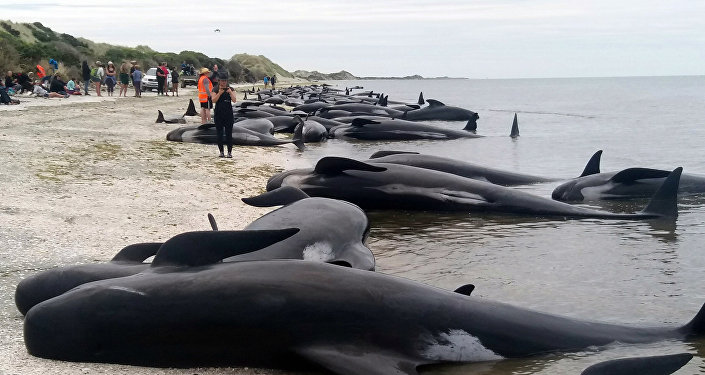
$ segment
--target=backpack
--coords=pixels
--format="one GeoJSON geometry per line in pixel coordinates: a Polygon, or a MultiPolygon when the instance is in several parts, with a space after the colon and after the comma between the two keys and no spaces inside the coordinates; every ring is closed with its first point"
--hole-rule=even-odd
{"type": "Polygon", "coordinates": [[[97,67],[96,69],[95,67],[91,69],[90,74],[91,78],[95,80],[98,80],[99,78],[97,75],[97,67]]]}

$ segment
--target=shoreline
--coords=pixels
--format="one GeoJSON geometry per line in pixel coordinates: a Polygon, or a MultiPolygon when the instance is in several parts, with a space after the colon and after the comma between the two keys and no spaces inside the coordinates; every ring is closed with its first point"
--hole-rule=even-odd
{"type": "MultiPolygon", "coordinates": [[[[250,207],[241,202],[240,198],[261,193],[269,176],[285,167],[288,160],[297,156],[296,147],[233,147],[234,159],[218,159],[216,146],[165,141],[166,132],[184,124],[154,124],[158,108],[166,114],[185,112],[189,99],[196,101],[195,89],[180,89],[180,97],[158,97],[148,94],[139,99],[130,96],[126,98],[89,96],[64,99],[38,99],[32,104],[9,106],[0,112],[0,162],[0,185],[4,198],[0,205],[0,256],[4,260],[0,267],[0,296],[2,300],[0,328],[0,374],[116,374],[227,374],[284,373],[273,370],[238,368],[166,369],[107,364],[61,362],[32,357],[25,349],[22,330],[23,320],[14,303],[14,290],[20,280],[39,271],[65,265],[107,262],[123,247],[132,243],[162,241],[182,232],[211,229],[206,216],[212,212],[222,229],[240,229],[272,209],[250,207]]],[[[200,123],[200,117],[185,117],[190,125],[200,123]]]]}

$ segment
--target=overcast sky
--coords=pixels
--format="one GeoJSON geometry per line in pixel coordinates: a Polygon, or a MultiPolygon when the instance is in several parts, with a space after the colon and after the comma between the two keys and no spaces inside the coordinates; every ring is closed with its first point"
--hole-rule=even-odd
{"type": "Polygon", "coordinates": [[[193,50],[217,57],[228,58],[237,53],[263,54],[289,71],[300,69],[334,72],[345,69],[358,76],[398,76],[416,74],[427,76],[457,76],[473,78],[573,77],[663,75],[705,75],[705,1],[701,0],[465,0],[356,0],[352,1],[330,0],[243,1],[221,0],[195,1],[93,1],[94,5],[72,0],[26,1],[6,0],[0,10],[0,19],[22,22],[38,21],[56,31],[101,42],[130,46],[142,44],[163,52],[193,50]]]}

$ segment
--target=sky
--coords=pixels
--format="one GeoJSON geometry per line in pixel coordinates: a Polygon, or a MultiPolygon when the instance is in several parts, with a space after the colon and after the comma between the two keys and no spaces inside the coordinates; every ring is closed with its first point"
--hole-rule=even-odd
{"type": "Polygon", "coordinates": [[[701,0],[456,0],[330,0],[242,1],[238,0],[178,1],[122,0],[113,2],[62,0],[42,0],[28,1],[6,0],[0,10],[0,19],[16,22],[40,22],[56,31],[100,42],[129,46],[146,45],[160,52],[200,51],[210,56],[228,59],[236,53],[264,55],[287,70],[316,70],[326,73],[346,70],[357,76],[401,76],[417,74],[427,77],[443,76],[481,78],[601,77],[705,74],[705,1],[701,0]]]}

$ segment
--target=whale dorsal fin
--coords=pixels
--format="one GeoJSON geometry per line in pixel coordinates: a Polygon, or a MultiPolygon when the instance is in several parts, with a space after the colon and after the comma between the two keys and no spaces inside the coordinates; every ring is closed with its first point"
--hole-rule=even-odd
{"type": "Polygon", "coordinates": [[[423,92],[420,92],[417,102],[417,103],[419,106],[425,104],[424,95],[423,97],[423,92]]]}
{"type": "Polygon", "coordinates": [[[352,121],[351,125],[355,127],[363,127],[364,125],[373,124],[380,124],[380,122],[374,120],[363,118],[356,118],[352,121]]]}
{"type": "Polygon", "coordinates": [[[187,116],[194,116],[198,115],[198,112],[196,111],[194,103],[192,99],[189,99],[189,103],[186,111],[184,115],[187,116]]]}
{"type": "Polygon", "coordinates": [[[284,186],[253,197],[242,198],[241,200],[248,205],[258,207],[268,207],[280,205],[286,205],[309,197],[304,191],[292,186],[284,186]]]}
{"type": "Polygon", "coordinates": [[[466,284],[454,290],[454,292],[460,294],[468,296],[470,296],[473,291],[475,288],[476,287],[472,284],[466,284]]]}
{"type": "Polygon", "coordinates": [[[512,125],[510,135],[511,138],[515,138],[519,136],[519,129],[518,124],[517,115],[515,112],[512,125]]]}
{"type": "Polygon", "coordinates": [[[629,168],[619,172],[613,176],[610,180],[616,183],[630,184],[634,183],[638,180],[645,179],[666,178],[670,173],[669,171],[645,168],[629,168]]]}
{"type": "Polygon", "coordinates": [[[164,123],[165,121],[164,115],[163,114],[161,110],[158,110],[158,116],[156,121],[154,122],[157,123],[164,123]]]}
{"type": "Polygon", "coordinates": [[[299,348],[293,349],[296,353],[312,362],[321,366],[329,370],[333,373],[343,375],[418,375],[417,367],[426,364],[433,363],[433,361],[422,362],[415,358],[405,358],[399,354],[387,353],[382,350],[372,351],[361,356],[360,349],[351,345],[340,347],[330,345],[313,347],[299,348]]]}
{"type": "Polygon", "coordinates": [[[111,262],[136,262],[140,263],[152,256],[154,256],[162,245],[162,243],[139,243],[126,246],[115,255],[111,260],[111,262]]]}
{"type": "Polygon", "coordinates": [[[594,174],[600,174],[600,163],[602,152],[602,150],[598,150],[590,159],[587,163],[583,171],[579,177],[582,177],[594,174]]]}
{"type": "Polygon", "coordinates": [[[417,155],[421,154],[417,152],[403,151],[383,150],[382,151],[378,151],[371,155],[369,158],[370,159],[380,158],[385,156],[403,154],[412,154],[417,155]]]}
{"type": "Polygon", "coordinates": [[[318,161],[313,171],[318,174],[326,174],[330,175],[339,174],[347,170],[355,170],[375,172],[381,172],[387,170],[387,168],[376,166],[352,159],[340,157],[324,157],[318,161]]]}
{"type": "Polygon", "coordinates": [[[217,263],[226,258],[259,250],[290,237],[299,231],[298,227],[276,230],[221,231],[199,231],[182,233],[166,241],[159,249],[152,263],[152,267],[167,266],[183,266],[192,267],[203,266],[217,263]]]}
{"type": "Polygon", "coordinates": [[[426,100],[430,107],[446,106],[445,105],[445,104],[437,100],[433,99],[428,99],[426,100]]]}
{"type": "Polygon", "coordinates": [[[663,217],[675,218],[678,216],[677,197],[678,189],[682,172],[682,167],[678,167],[671,172],[652,197],[649,203],[641,213],[656,215],[663,217]]]}

